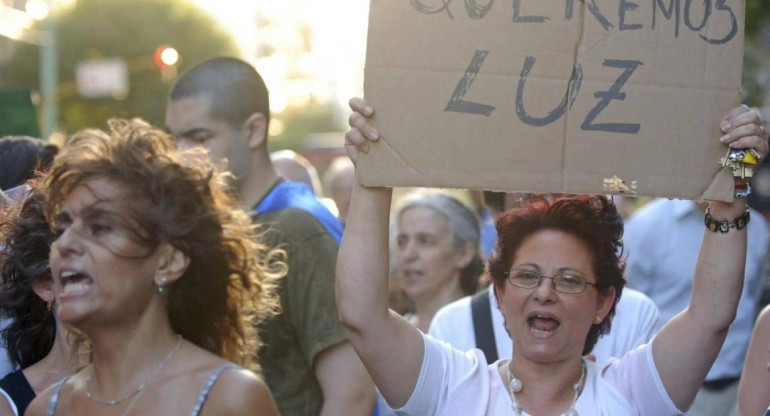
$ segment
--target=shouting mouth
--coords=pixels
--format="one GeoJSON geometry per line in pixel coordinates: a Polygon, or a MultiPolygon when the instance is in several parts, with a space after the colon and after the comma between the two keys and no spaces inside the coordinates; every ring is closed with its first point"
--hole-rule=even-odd
{"type": "Polygon", "coordinates": [[[60,279],[62,286],[62,290],[60,296],[61,299],[65,299],[82,295],[88,292],[93,284],[93,280],[87,274],[72,270],[63,270],[60,275],[60,279]]]}

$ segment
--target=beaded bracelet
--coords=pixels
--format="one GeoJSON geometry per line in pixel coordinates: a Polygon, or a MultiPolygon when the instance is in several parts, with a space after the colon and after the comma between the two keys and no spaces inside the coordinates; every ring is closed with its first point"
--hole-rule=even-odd
{"type": "Polygon", "coordinates": [[[718,221],[714,220],[710,213],[709,207],[706,209],[705,220],[704,219],[705,225],[710,231],[715,232],[727,233],[731,229],[741,230],[746,227],[750,220],[749,208],[747,207],[743,215],[737,218],[732,223],[726,220],[718,221]]]}

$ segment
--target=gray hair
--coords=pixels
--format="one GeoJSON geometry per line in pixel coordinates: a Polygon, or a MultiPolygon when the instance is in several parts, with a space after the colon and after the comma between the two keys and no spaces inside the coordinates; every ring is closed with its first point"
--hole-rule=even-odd
{"type": "Polygon", "coordinates": [[[397,208],[393,224],[395,229],[393,235],[398,234],[399,223],[403,213],[412,208],[423,207],[431,209],[445,218],[453,241],[453,245],[457,250],[470,244],[474,247],[474,258],[461,273],[461,287],[466,295],[474,294],[478,287],[478,278],[483,271],[484,264],[480,252],[481,228],[479,219],[475,212],[465,204],[456,198],[446,193],[419,191],[408,194],[397,208]]]}

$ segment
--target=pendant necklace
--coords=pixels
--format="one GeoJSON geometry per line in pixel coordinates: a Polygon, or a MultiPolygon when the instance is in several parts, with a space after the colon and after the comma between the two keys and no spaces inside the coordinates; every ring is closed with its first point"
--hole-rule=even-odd
{"type": "MultiPolygon", "coordinates": [[[[523,411],[514,394],[522,391],[523,387],[522,381],[514,376],[511,367],[512,360],[507,364],[508,386],[508,391],[512,400],[511,408],[516,416],[521,416],[523,411]]],[[[585,360],[581,358],[581,375],[577,382],[573,386],[574,393],[575,393],[570,407],[564,415],[567,416],[579,416],[579,413],[575,409],[576,402],[583,389],[587,370],[585,360]]]]}

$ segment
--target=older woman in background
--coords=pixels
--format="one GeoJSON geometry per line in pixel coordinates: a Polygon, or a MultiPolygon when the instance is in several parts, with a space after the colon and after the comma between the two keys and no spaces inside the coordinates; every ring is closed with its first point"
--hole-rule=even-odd
{"type": "Polygon", "coordinates": [[[405,293],[414,301],[415,311],[410,320],[418,329],[427,333],[431,320],[440,308],[453,301],[476,292],[479,278],[483,271],[483,261],[480,254],[480,227],[478,218],[473,211],[451,195],[418,191],[405,197],[394,216],[395,234],[395,252],[397,272],[402,281],[405,293]]]}

